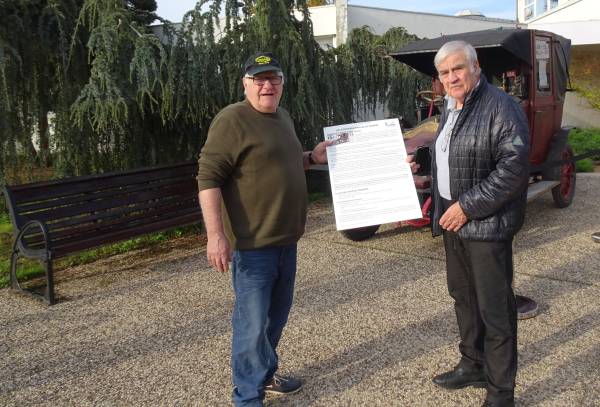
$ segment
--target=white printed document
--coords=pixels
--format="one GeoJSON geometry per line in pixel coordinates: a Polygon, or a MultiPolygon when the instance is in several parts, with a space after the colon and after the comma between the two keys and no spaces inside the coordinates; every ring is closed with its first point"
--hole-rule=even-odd
{"type": "Polygon", "coordinates": [[[406,161],[406,150],[398,118],[328,127],[324,128],[325,140],[333,140],[334,144],[327,148],[329,171],[337,230],[342,230],[381,224],[411,219],[421,218],[421,211],[409,164],[406,161]]]}

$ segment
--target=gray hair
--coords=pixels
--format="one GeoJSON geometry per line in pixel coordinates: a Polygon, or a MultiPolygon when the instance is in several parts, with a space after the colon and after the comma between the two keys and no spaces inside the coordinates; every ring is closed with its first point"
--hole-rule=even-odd
{"type": "Polygon", "coordinates": [[[474,47],[470,44],[464,41],[460,40],[446,42],[438,51],[435,56],[434,60],[434,64],[436,68],[446,59],[449,55],[457,53],[463,53],[466,57],[468,61],[470,66],[474,66],[477,61],[477,55],[474,47]]]}

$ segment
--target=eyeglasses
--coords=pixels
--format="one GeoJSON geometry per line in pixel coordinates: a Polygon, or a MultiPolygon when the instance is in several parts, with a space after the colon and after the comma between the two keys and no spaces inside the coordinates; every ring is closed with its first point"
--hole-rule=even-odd
{"type": "Polygon", "coordinates": [[[245,76],[245,78],[252,79],[253,83],[258,86],[263,86],[268,81],[270,84],[275,85],[280,85],[283,81],[283,76],[279,76],[259,77],[245,76]]]}

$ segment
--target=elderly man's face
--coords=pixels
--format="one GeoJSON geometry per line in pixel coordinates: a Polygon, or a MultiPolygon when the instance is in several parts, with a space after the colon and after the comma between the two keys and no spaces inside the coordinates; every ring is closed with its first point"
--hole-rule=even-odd
{"type": "Polygon", "coordinates": [[[268,71],[257,74],[253,78],[243,77],[243,83],[246,93],[246,97],[254,109],[262,113],[276,113],[282,95],[283,83],[281,73],[276,71],[268,71]]]}
{"type": "Polygon", "coordinates": [[[480,76],[478,62],[474,64],[469,64],[467,57],[463,52],[459,52],[448,55],[437,67],[438,72],[440,81],[441,81],[447,94],[457,100],[457,107],[461,108],[468,93],[475,87],[480,76]]]}

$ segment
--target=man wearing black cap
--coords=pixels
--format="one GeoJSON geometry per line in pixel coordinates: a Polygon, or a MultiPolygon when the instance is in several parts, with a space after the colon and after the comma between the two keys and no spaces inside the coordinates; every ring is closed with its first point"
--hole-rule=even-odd
{"type": "Polygon", "coordinates": [[[296,379],[277,375],[278,357],[276,350],[292,304],[296,267],[297,242],[304,232],[307,206],[307,192],[304,171],[310,164],[326,163],[326,142],[320,143],[312,152],[303,152],[295,132],[291,117],[279,104],[283,91],[284,75],[276,58],[270,52],[259,52],[249,57],[245,64],[243,82],[246,97],[244,101],[227,106],[213,120],[199,160],[198,184],[200,201],[207,232],[207,259],[218,272],[228,271],[230,260],[235,298],[232,320],[233,332],[232,349],[233,399],[236,406],[262,406],[265,392],[288,394],[301,390],[301,382],[296,379]]]}

